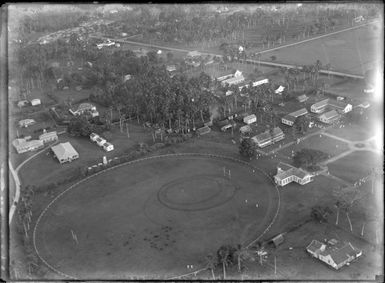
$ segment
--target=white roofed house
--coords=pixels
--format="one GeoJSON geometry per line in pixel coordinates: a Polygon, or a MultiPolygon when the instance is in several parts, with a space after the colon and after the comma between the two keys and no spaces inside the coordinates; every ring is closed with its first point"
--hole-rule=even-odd
{"type": "Polygon", "coordinates": [[[88,113],[89,114],[93,117],[95,117],[99,116],[99,112],[97,111],[95,106],[90,103],[81,103],[75,111],[70,109],[69,108],[70,113],[76,116],[88,113]]]}
{"type": "Polygon", "coordinates": [[[301,185],[303,185],[313,181],[313,175],[310,173],[300,168],[297,168],[291,165],[281,162],[280,162],[277,167],[277,173],[274,177],[274,179],[275,183],[281,186],[284,186],[294,181],[295,182],[301,185]]]}
{"type": "Polygon", "coordinates": [[[310,112],[316,113],[320,113],[324,112],[329,103],[329,99],[326,99],[322,100],[312,105],[311,106],[310,110],[312,111],[310,112]]]}
{"type": "Polygon", "coordinates": [[[46,132],[42,134],[39,136],[39,140],[44,141],[42,142],[46,143],[54,141],[57,141],[58,139],[57,132],[55,131],[51,132],[46,133],[48,132],[46,132]]]}
{"type": "Polygon", "coordinates": [[[196,51],[191,51],[187,53],[187,58],[193,58],[193,59],[201,56],[202,54],[200,52],[196,51]]]}
{"type": "Polygon", "coordinates": [[[282,123],[287,125],[292,127],[295,122],[296,118],[297,118],[304,115],[308,114],[308,112],[306,108],[302,108],[294,112],[288,114],[283,117],[281,121],[282,123]]]}
{"type": "Polygon", "coordinates": [[[19,127],[27,127],[36,123],[37,122],[33,119],[23,119],[25,120],[20,120],[18,123],[19,127]]]}
{"type": "Polygon", "coordinates": [[[230,86],[232,85],[236,85],[241,83],[246,80],[245,79],[242,73],[243,72],[241,72],[237,70],[232,77],[222,80],[221,83],[224,87],[226,84],[230,86]]]}
{"type": "Polygon", "coordinates": [[[336,121],[340,118],[340,114],[335,110],[331,110],[318,116],[319,121],[324,122],[322,123],[330,124],[336,121]]]}
{"type": "Polygon", "coordinates": [[[248,125],[256,122],[257,120],[257,118],[255,114],[253,114],[248,116],[247,116],[243,118],[243,122],[248,125]]]}
{"type": "Polygon", "coordinates": [[[31,105],[34,106],[41,105],[41,100],[39,99],[32,99],[31,101],[31,105]]]}
{"type": "Polygon", "coordinates": [[[18,138],[20,139],[15,139],[12,143],[18,154],[30,151],[33,151],[44,147],[44,145],[43,141],[39,140],[27,140],[24,138],[18,138]]]}
{"type": "Polygon", "coordinates": [[[338,270],[344,266],[349,264],[356,259],[362,255],[362,251],[357,249],[349,242],[341,242],[333,239],[325,243],[323,243],[317,240],[313,240],[306,248],[307,252],[313,256],[336,270],[338,270]]]}
{"type": "Polygon", "coordinates": [[[307,101],[309,97],[306,95],[305,94],[298,96],[297,99],[299,102],[303,102],[307,101]]]}
{"type": "Polygon", "coordinates": [[[114,148],[113,144],[109,143],[110,142],[105,142],[103,145],[103,149],[108,152],[114,150],[114,148]]]}
{"type": "Polygon", "coordinates": [[[262,148],[272,144],[273,143],[284,139],[285,138],[285,134],[283,132],[279,127],[275,127],[272,132],[271,134],[269,130],[268,130],[253,137],[252,138],[252,139],[256,144],[258,147],[262,148]]]}
{"type": "Polygon", "coordinates": [[[65,142],[67,143],[61,143],[51,148],[54,154],[60,163],[62,164],[66,162],[71,162],[79,158],[79,154],[78,153],[69,142],[65,142]]]}
{"type": "Polygon", "coordinates": [[[29,104],[28,100],[20,100],[22,101],[18,101],[17,106],[20,108],[25,106],[29,104]]]}
{"type": "Polygon", "coordinates": [[[351,104],[342,102],[342,101],[333,100],[329,100],[329,105],[335,109],[342,114],[348,113],[348,112],[352,111],[353,107],[351,104]]]}

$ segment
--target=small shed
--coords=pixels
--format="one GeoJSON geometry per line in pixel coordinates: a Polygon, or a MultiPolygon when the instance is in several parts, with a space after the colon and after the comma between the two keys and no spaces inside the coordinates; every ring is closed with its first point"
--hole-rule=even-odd
{"type": "Polygon", "coordinates": [[[212,130],[207,126],[206,126],[199,128],[198,130],[197,128],[197,132],[199,135],[203,135],[208,133],[212,130]]]}
{"type": "Polygon", "coordinates": [[[248,116],[247,116],[243,118],[243,122],[246,124],[248,124],[248,125],[256,122],[257,120],[257,118],[255,114],[253,114],[248,116]]]}
{"type": "Polygon", "coordinates": [[[276,236],[271,239],[271,241],[274,245],[276,247],[283,243],[284,241],[284,239],[283,234],[280,234],[276,236]]]}
{"type": "Polygon", "coordinates": [[[32,98],[31,103],[32,106],[41,105],[41,100],[39,99],[33,99],[32,98]]]}
{"type": "Polygon", "coordinates": [[[23,107],[29,104],[28,100],[22,100],[17,103],[17,104],[19,108],[23,107]]]}
{"type": "Polygon", "coordinates": [[[308,100],[308,96],[307,96],[304,94],[299,96],[298,95],[297,100],[300,102],[304,102],[308,100]]]}

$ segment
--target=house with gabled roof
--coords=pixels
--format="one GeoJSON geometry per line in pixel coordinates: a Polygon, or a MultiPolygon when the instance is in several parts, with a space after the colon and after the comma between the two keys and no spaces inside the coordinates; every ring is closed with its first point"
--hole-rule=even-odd
{"type": "Polygon", "coordinates": [[[340,118],[340,114],[335,110],[331,110],[318,116],[319,121],[324,122],[322,123],[330,124],[334,122],[340,118]]]}
{"type": "Polygon", "coordinates": [[[62,164],[66,162],[70,162],[74,160],[79,158],[79,154],[78,153],[73,147],[70,142],[65,142],[67,143],[61,143],[57,145],[52,147],[51,149],[55,156],[61,164],[62,164]]]}
{"type": "Polygon", "coordinates": [[[308,112],[306,108],[302,108],[294,112],[288,114],[283,117],[281,121],[282,123],[292,127],[297,117],[302,116],[308,114],[308,112]]]}
{"type": "Polygon", "coordinates": [[[303,185],[313,181],[313,175],[305,170],[293,166],[283,162],[280,162],[277,166],[277,173],[274,177],[274,180],[276,184],[280,186],[284,186],[292,182],[295,182],[301,185],[303,185]]]}
{"type": "Polygon", "coordinates": [[[272,133],[268,130],[255,136],[251,138],[255,143],[258,147],[262,148],[272,144],[272,143],[277,142],[284,139],[285,138],[285,134],[283,132],[279,127],[275,127],[272,131],[272,133]]]}
{"type": "Polygon", "coordinates": [[[333,239],[333,241],[328,241],[327,243],[323,243],[314,239],[306,248],[307,252],[311,254],[312,256],[316,258],[337,270],[344,266],[348,264],[362,255],[362,251],[357,249],[353,247],[353,245],[349,242],[344,243],[333,239]]]}

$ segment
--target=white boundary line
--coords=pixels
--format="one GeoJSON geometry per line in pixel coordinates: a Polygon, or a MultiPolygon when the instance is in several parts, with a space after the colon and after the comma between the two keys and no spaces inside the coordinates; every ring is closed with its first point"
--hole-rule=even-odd
{"type": "MultiPolygon", "coordinates": [[[[260,172],[266,176],[272,181],[271,177],[267,175],[264,171],[259,168],[252,165],[246,162],[232,157],[222,155],[199,153],[177,153],[175,154],[167,154],[148,157],[134,160],[123,163],[103,170],[87,177],[73,184],[58,195],[46,206],[39,216],[36,222],[33,232],[33,243],[35,251],[40,260],[48,267],[55,272],[63,277],[76,280],[77,278],[64,273],[60,271],[48,263],[40,254],[36,244],[36,233],[39,224],[42,218],[51,206],[53,204],[68,191],[74,188],[78,185],[98,175],[120,167],[152,159],[169,157],[188,156],[193,156],[210,157],[229,160],[240,163],[260,172]]],[[[250,243],[246,246],[248,247],[261,238],[271,227],[275,221],[280,209],[280,194],[277,186],[274,185],[278,195],[278,205],[277,210],[274,216],[272,221],[264,231],[263,233],[250,243]]],[[[203,268],[196,271],[167,279],[176,279],[191,275],[196,274],[207,269],[208,268],[203,268]]]]}

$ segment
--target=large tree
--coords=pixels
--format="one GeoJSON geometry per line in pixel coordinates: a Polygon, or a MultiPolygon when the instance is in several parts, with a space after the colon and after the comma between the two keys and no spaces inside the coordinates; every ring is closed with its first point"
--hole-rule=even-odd
{"type": "Polygon", "coordinates": [[[252,159],[255,155],[255,145],[254,141],[250,138],[244,138],[241,142],[239,147],[239,151],[242,156],[252,159]]]}

